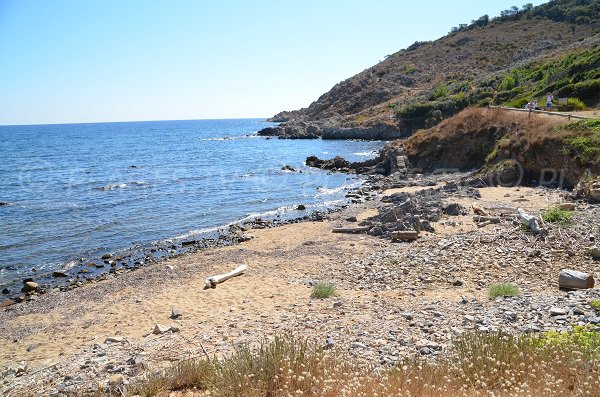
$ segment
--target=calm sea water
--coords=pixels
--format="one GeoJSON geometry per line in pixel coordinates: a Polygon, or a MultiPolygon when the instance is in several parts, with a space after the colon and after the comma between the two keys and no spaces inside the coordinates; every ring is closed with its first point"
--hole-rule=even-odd
{"type": "Polygon", "coordinates": [[[355,161],[371,158],[383,143],[377,142],[266,139],[256,136],[256,131],[271,124],[257,119],[228,120],[168,121],[0,127],[0,201],[11,203],[0,207],[0,286],[12,284],[31,274],[31,269],[36,268],[38,275],[50,272],[79,257],[91,257],[165,239],[199,236],[222,225],[258,216],[300,216],[294,207],[303,203],[310,210],[332,206],[344,200],[345,188],[359,184],[360,180],[341,174],[330,174],[304,167],[306,156],[332,157],[338,154],[355,161]],[[280,169],[287,164],[303,172],[285,172],[280,169]]]}

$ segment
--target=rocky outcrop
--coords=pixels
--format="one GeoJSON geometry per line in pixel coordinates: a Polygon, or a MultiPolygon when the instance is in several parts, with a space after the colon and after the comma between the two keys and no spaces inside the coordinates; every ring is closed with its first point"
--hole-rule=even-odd
{"type": "Polygon", "coordinates": [[[303,122],[296,122],[294,123],[285,123],[277,126],[264,128],[258,132],[258,136],[274,136],[283,139],[315,139],[320,137],[320,128],[316,125],[303,122]]]}
{"type": "Polygon", "coordinates": [[[448,207],[452,206],[458,215],[462,209],[458,204],[452,204],[448,206],[443,206],[443,199],[456,196],[472,198],[481,198],[478,190],[469,186],[462,186],[455,183],[450,183],[441,188],[426,189],[413,193],[402,192],[383,197],[382,201],[389,204],[379,208],[379,214],[364,221],[361,225],[370,226],[369,234],[375,236],[390,237],[397,231],[423,231],[434,232],[433,223],[438,222],[444,212],[448,215],[448,207]]]}
{"type": "Polygon", "coordinates": [[[600,177],[592,177],[585,175],[579,182],[573,190],[573,194],[574,198],[579,199],[584,199],[592,203],[600,203],[600,177]]]}
{"type": "Polygon", "coordinates": [[[388,145],[382,149],[377,157],[363,162],[350,162],[342,157],[338,156],[332,159],[324,160],[314,156],[309,156],[306,160],[306,166],[340,172],[349,172],[361,174],[369,174],[390,175],[396,173],[407,174],[409,169],[408,165],[408,161],[404,153],[404,148],[400,145],[388,145]]]}
{"type": "Polygon", "coordinates": [[[411,134],[409,130],[402,129],[397,126],[388,124],[378,124],[374,126],[366,128],[344,128],[340,127],[336,128],[326,128],[322,130],[322,139],[333,140],[349,140],[353,139],[366,140],[393,140],[407,137],[411,134]]]}

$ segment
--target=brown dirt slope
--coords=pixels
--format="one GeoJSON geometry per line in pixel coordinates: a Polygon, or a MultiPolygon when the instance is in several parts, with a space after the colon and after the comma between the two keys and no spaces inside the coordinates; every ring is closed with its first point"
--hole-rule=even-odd
{"type": "Polygon", "coordinates": [[[447,168],[466,170],[482,169],[483,173],[497,171],[509,162],[511,166],[522,167],[518,172],[523,174],[524,181],[537,181],[545,179],[542,174],[546,169],[548,179],[550,170],[555,170],[558,176],[562,176],[563,187],[573,187],[585,172],[598,173],[599,169],[597,159],[570,151],[568,146],[572,139],[594,138],[597,133],[578,127],[564,118],[548,116],[543,114],[532,114],[530,119],[527,113],[512,112],[501,109],[470,108],[432,128],[419,131],[405,141],[396,141],[391,145],[403,145],[411,165],[426,172],[447,168]]]}

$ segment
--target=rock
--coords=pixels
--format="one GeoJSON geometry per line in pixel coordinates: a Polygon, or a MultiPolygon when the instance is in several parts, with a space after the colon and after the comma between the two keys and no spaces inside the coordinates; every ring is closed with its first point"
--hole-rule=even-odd
{"type": "Polygon", "coordinates": [[[468,213],[466,209],[467,208],[465,208],[459,204],[455,203],[451,203],[443,208],[443,212],[448,215],[451,216],[465,215],[468,213]]]}
{"type": "Polygon", "coordinates": [[[568,314],[568,310],[562,308],[554,307],[550,309],[549,312],[551,316],[557,316],[564,315],[568,314]]]}
{"type": "Polygon", "coordinates": [[[588,254],[594,259],[600,259],[600,247],[596,246],[592,246],[588,251],[588,254]]]}
{"type": "Polygon", "coordinates": [[[573,211],[576,209],[576,205],[573,203],[563,203],[559,205],[559,209],[566,211],[573,211]]]}
{"type": "Polygon", "coordinates": [[[157,334],[159,335],[167,332],[171,329],[169,328],[171,327],[163,325],[159,324],[156,324],[153,331],[153,334],[157,334]]]}
{"type": "Polygon", "coordinates": [[[68,274],[66,272],[60,271],[54,271],[52,274],[52,276],[57,278],[60,277],[68,277],[68,274]]]}
{"type": "Polygon", "coordinates": [[[110,342],[113,343],[121,343],[125,340],[123,337],[119,336],[110,336],[105,339],[104,343],[110,342]]]}
{"type": "Polygon", "coordinates": [[[28,370],[28,366],[27,363],[23,362],[20,362],[17,366],[15,372],[16,376],[19,376],[24,374],[28,370]]]}
{"type": "Polygon", "coordinates": [[[180,329],[179,325],[175,324],[171,324],[171,326],[169,328],[171,332],[176,333],[174,332],[179,332],[180,330],[180,329]]]}
{"type": "Polygon", "coordinates": [[[347,220],[345,221],[350,222],[357,222],[357,217],[355,216],[351,216],[345,219],[347,220]]]}
{"type": "Polygon", "coordinates": [[[10,292],[11,291],[7,288],[5,288],[2,290],[2,294],[9,294],[10,292]]]}
{"type": "Polygon", "coordinates": [[[301,204],[299,205],[298,205],[296,209],[302,211],[306,210],[306,206],[302,204],[301,204]]]}
{"type": "Polygon", "coordinates": [[[112,374],[109,378],[108,383],[111,388],[115,388],[120,386],[124,384],[125,380],[124,376],[121,374],[112,374]]]}
{"type": "Polygon", "coordinates": [[[326,339],[326,343],[324,348],[327,349],[331,349],[335,344],[334,338],[330,336],[329,335],[326,339]]]}
{"type": "Polygon", "coordinates": [[[243,242],[248,241],[254,238],[254,236],[250,234],[242,234],[236,239],[240,242],[243,242]]]}
{"type": "Polygon", "coordinates": [[[173,319],[181,319],[183,314],[181,310],[176,308],[172,308],[171,314],[170,318],[173,319]]]}
{"type": "Polygon", "coordinates": [[[453,286],[458,287],[463,285],[465,283],[462,280],[458,279],[457,279],[452,282],[452,284],[453,286]]]}
{"type": "Polygon", "coordinates": [[[419,353],[423,355],[428,355],[432,353],[433,351],[427,347],[423,347],[419,349],[419,353]]]}
{"type": "Polygon", "coordinates": [[[283,171],[296,172],[296,171],[293,167],[288,165],[284,165],[281,169],[283,171]]]}
{"type": "Polygon", "coordinates": [[[23,286],[22,289],[23,292],[30,292],[35,291],[39,288],[39,284],[36,283],[32,281],[26,281],[23,286]]]}
{"type": "Polygon", "coordinates": [[[356,342],[351,342],[350,347],[352,349],[364,349],[368,347],[364,344],[360,342],[354,341],[356,342]]]}
{"type": "Polygon", "coordinates": [[[102,255],[101,259],[104,260],[106,260],[112,258],[112,254],[108,253],[103,255],[102,255]]]}
{"type": "Polygon", "coordinates": [[[416,345],[417,349],[427,348],[433,350],[439,350],[441,349],[441,345],[434,341],[428,340],[420,340],[416,345]]]}

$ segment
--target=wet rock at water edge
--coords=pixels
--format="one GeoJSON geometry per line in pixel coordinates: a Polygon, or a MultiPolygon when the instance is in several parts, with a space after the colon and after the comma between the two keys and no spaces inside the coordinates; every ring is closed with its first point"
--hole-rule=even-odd
{"type": "Polygon", "coordinates": [[[40,285],[32,281],[26,281],[23,286],[22,289],[23,292],[32,292],[38,290],[39,286],[40,285]]]}

